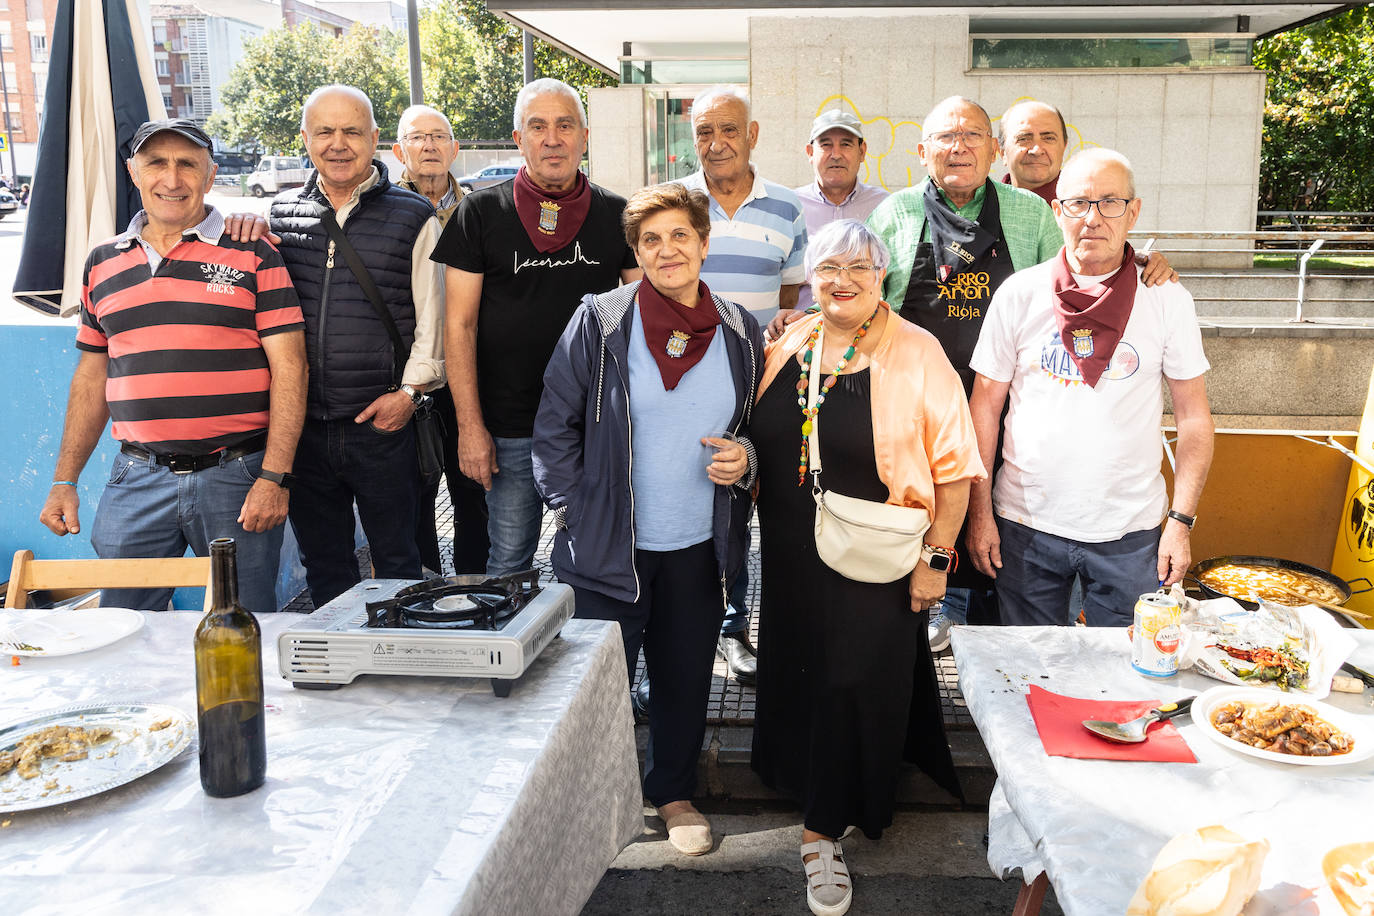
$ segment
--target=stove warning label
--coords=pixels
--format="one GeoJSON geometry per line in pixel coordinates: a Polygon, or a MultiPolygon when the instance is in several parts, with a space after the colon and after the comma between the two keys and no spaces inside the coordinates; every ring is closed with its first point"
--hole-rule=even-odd
{"type": "Polygon", "coordinates": [[[375,668],[389,668],[427,670],[443,670],[486,673],[502,667],[501,651],[481,644],[446,640],[429,642],[424,644],[400,643],[373,643],[370,664],[375,668]]]}

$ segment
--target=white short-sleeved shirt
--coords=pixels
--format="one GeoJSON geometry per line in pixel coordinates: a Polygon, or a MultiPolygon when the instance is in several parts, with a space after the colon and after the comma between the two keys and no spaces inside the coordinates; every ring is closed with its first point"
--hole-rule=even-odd
{"type": "MultiPolygon", "coordinates": [[[[1159,525],[1167,510],[1167,492],[1161,471],[1162,445],[1163,380],[1191,380],[1208,371],[1192,296],[1177,282],[1148,288],[1139,282],[1130,319],[1109,365],[1095,388],[1088,386],[1062,344],[1053,309],[1051,261],[1014,273],[993,296],[970,365],[975,372],[997,382],[1010,382],[1002,465],[994,484],[993,509],[1000,516],[1035,529],[1078,541],[1100,543],[1159,525]]],[[[1082,285],[1107,278],[1077,276],[1082,285]]]]}

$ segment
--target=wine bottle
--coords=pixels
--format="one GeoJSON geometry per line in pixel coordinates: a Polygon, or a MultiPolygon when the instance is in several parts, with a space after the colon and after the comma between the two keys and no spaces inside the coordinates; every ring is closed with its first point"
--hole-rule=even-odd
{"type": "Polygon", "coordinates": [[[265,782],[266,752],[260,626],[252,614],[239,605],[235,541],[231,538],[217,538],[211,542],[213,604],[196,629],[194,640],[198,713],[200,774],[204,792],[214,797],[232,797],[251,791],[265,782]]]}

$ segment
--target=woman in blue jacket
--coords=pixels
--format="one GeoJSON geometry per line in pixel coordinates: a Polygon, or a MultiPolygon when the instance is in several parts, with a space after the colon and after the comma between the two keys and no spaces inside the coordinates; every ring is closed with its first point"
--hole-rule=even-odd
{"type": "Polygon", "coordinates": [[[643,791],[667,824],[670,842],[684,854],[701,855],[712,847],[709,823],[692,805],[718,631],[724,613],[725,587],[743,564],[756,461],[745,433],[763,365],[762,335],[755,320],[741,307],[711,294],[699,276],[709,245],[710,220],[706,195],[677,184],[664,184],[635,192],[624,211],[626,238],[644,272],[644,281],[585,299],[568,325],[547,368],[534,433],[533,456],[536,485],[558,521],[551,562],[559,579],[575,588],[577,617],[619,621],[631,680],[641,645],[653,687],[643,791]]]}

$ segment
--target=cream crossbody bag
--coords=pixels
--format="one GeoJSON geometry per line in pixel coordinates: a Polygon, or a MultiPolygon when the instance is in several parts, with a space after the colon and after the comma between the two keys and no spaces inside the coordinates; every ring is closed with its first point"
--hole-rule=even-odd
{"type": "MultiPolygon", "coordinates": [[[[808,438],[809,468],[813,481],[812,494],[816,504],[814,535],[818,555],[825,564],[851,580],[873,583],[888,583],[909,575],[920,559],[924,535],[932,522],[928,510],[861,499],[823,490],[820,484],[819,411],[811,417],[811,431],[808,438]]],[[[815,343],[816,358],[811,361],[808,390],[808,408],[815,408],[821,383],[820,355],[823,351],[823,327],[815,343]]]]}

